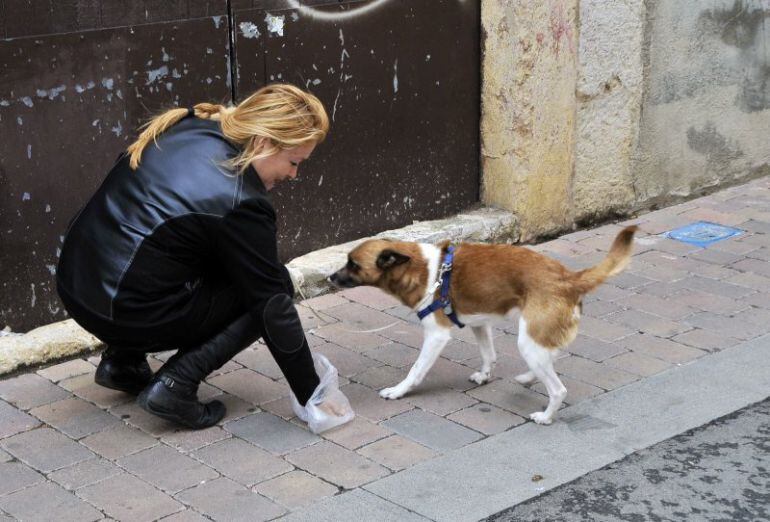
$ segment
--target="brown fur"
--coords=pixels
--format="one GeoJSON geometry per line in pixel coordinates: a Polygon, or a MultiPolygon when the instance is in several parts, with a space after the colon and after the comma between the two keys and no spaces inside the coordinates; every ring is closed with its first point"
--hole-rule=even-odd
{"type": "MultiPolygon", "coordinates": [[[[557,261],[527,248],[509,245],[462,243],[456,246],[450,293],[450,298],[454,308],[459,314],[505,314],[515,307],[519,308],[527,323],[530,336],[543,347],[558,348],[568,345],[576,337],[582,296],[596,288],[609,277],[620,273],[627,265],[630,259],[635,225],[621,231],[615,239],[606,258],[594,267],[573,273],[557,261]]],[[[363,243],[349,253],[349,259],[358,267],[351,270],[346,267],[337,272],[351,279],[355,285],[368,285],[375,286],[398,298],[406,305],[412,308],[418,304],[429,284],[427,264],[417,243],[371,240],[363,243]],[[386,258],[388,252],[394,252],[408,259],[399,258],[398,264],[384,268],[378,267],[378,259],[386,258]]],[[[444,325],[451,325],[447,317],[439,310],[436,318],[444,325]]],[[[445,250],[447,242],[438,246],[445,250]]]]}

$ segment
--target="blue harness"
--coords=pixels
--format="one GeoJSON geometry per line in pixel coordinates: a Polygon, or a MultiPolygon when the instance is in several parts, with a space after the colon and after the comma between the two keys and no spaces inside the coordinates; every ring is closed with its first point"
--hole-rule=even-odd
{"type": "Polygon", "coordinates": [[[458,318],[451,304],[449,297],[449,292],[454,252],[454,247],[449,245],[442,264],[439,269],[439,274],[431,293],[434,293],[439,284],[441,288],[439,297],[426,307],[417,312],[418,317],[421,321],[425,317],[438,310],[442,309],[447,317],[456,325],[461,328],[465,326],[458,318]]]}

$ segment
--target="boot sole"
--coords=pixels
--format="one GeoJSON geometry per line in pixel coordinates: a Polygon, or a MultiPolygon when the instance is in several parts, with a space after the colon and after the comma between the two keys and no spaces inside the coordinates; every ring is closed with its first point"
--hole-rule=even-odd
{"type": "Polygon", "coordinates": [[[224,417],[226,412],[212,422],[201,425],[191,423],[186,420],[175,413],[164,409],[154,407],[148,400],[146,395],[140,393],[137,399],[137,404],[144,410],[156,416],[175,423],[180,424],[193,429],[204,429],[215,425],[224,417]]]}

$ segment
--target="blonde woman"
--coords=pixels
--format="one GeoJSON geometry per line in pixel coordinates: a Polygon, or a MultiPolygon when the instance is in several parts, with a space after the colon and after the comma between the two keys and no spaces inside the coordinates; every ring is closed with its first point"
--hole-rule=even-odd
{"type": "Polygon", "coordinates": [[[151,120],[110,171],[101,186],[71,224],[64,241],[57,272],[57,289],[67,311],[77,322],[107,344],[94,379],[100,385],[138,395],[138,404],[152,414],[197,429],[214,425],[225,416],[225,406],[216,400],[203,405],[196,396],[199,383],[259,337],[263,337],[300,404],[304,405],[320,382],[292,298],[295,292],[287,271],[278,259],[276,243],[276,215],[266,193],[278,182],[296,178],[300,164],[308,159],[329,130],[329,119],[321,102],[314,96],[291,85],[277,84],[263,87],[234,107],[205,103],[170,110],[151,120]],[[178,350],[153,377],[145,354],[170,349],[178,350]]]}

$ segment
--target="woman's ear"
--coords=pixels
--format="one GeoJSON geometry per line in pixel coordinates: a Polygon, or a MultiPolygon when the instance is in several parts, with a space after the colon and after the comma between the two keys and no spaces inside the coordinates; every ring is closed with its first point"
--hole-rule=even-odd
{"type": "Polygon", "coordinates": [[[262,152],[269,146],[270,142],[268,138],[264,137],[253,137],[253,145],[255,154],[258,154],[262,152]]]}

